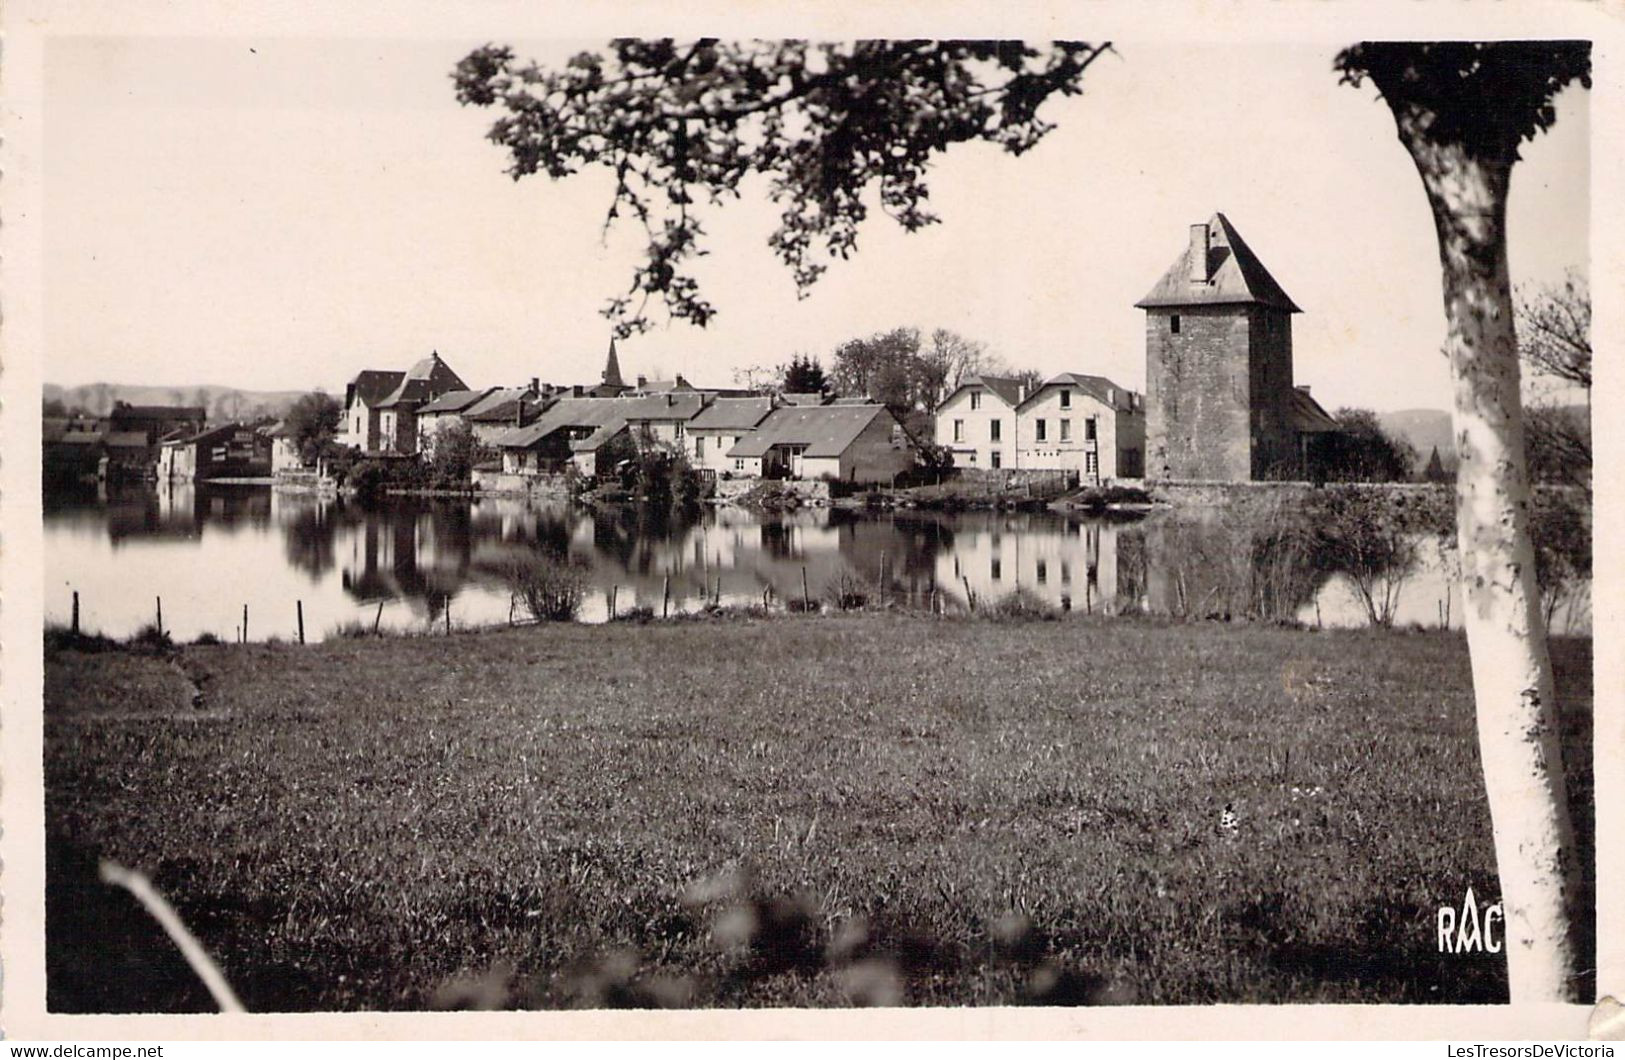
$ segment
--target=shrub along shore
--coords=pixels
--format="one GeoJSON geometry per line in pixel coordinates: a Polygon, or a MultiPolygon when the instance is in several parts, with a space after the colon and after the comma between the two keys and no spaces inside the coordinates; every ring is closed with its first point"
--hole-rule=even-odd
{"type": "MultiPolygon", "coordinates": [[[[121,646],[58,634],[46,649],[47,957],[50,1007],[58,1011],[209,1008],[209,1000],[143,914],[94,878],[101,857],[143,871],[175,905],[252,1010],[521,1006],[1504,1001],[1502,957],[1437,953],[1437,908],[1498,893],[1478,763],[1466,649],[1460,634],[1068,617],[1045,621],[866,613],[588,626],[561,623],[439,637],[334,639],[318,645],[121,646]]],[[[1590,639],[1552,639],[1582,856],[1591,864],[1590,639]]]]}

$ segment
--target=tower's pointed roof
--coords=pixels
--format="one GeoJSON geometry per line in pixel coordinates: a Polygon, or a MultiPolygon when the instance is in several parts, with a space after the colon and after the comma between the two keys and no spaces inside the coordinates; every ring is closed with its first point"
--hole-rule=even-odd
{"type": "Polygon", "coordinates": [[[612,386],[620,387],[625,386],[618,361],[615,337],[612,337],[609,344],[606,366],[603,372],[602,383],[612,386]]]}
{"type": "Polygon", "coordinates": [[[1135,304],[1140,308],[1228,304],[1261,304],[1293,313],[1301,312],[1239,235],[1223,213],[1215,213],[1208,223],[1207,281],[1192,278],[1193,259],[1190,250],[1180,255],[1149,293],[1135,304]]]}

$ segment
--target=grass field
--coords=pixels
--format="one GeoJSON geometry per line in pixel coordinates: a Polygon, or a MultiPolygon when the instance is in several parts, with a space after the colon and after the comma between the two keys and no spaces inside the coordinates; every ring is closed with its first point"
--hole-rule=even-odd
{"type": "MultiPolygon", "coordinates": [[[[105,856],[148,873],[223,966],[251,1011],[453,1006],[1197,1003],[1251,1001],[1495,1001],[1506,996],[1502,958],[1436,953],[1436,909],[1498,892],[1474,738],[1466,650],[1460,635],[1085,619],[999,623],[870,614],[592,627],[569,624],[433,638],[338,640],[317,646],[193,646],[168,655],[48,650],[46,664],[49,1003],[54,1011],[209,1009],[208,999],[135,906],[93,878],[105,856]],[[1233,834],[1218,827],[1227,804],[1238,817],[1233,834]]],[[[1591,866],[1590,640],[1553,641],[1583,856],[1591,866]]]]}

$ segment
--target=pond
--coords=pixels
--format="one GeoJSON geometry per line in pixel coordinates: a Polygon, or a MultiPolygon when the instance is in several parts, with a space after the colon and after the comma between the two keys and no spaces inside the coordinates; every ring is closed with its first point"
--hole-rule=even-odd
{"type": "MultiPolygon", "coordinates": [[[[1229,528],[1159,516],[1127,520],[1043,512],[872,512],[814,507],[783,514],[710,507],[686,517],[631,506],[597,507],[502,498],[393,498],[380,506],[274,491],[264,486],[197,485],[48,496],[44,516],[46,621],[66,625],[77,591],[83,630],[126,638],[154,620],[161,597],[165,630],[184,641],[208,632],[227,642],[241,637],[245,606],[251,640],[294,639],[301,606],[308,640],[319,640],[347,623],[408,631],[477,626],[520,620],[503,570],[516,558],[543,552],[577,559],[588,587],[579,618],[592,623],[634,607],[680,612],[701,609],[709,599],[782,608],[803,596],[826,599],[843,585],[899,605],[960,610],[993,605],[1017,591],[1050,607],[1110,614],[1147,611],[1194,617],[1249,614],[1327,626],[1365,626],[1368,612],[1348,577],[1284,568],[1229,528]]],[[[1459,626],[1461,609],[1436,541],[1420,539],[1413,564],[1392,582],[1396,625],[1459,626]]],[[[1554,614],[1554,631],[1589,632],[1589,596],[1581,586],[1554,614]]]]}

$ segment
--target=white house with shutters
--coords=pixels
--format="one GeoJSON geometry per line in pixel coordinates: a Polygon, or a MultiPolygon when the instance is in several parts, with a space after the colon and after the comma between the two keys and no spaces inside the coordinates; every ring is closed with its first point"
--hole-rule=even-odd
{"type": "Polygon", "coordinates": [[[1143,397],[1100,376],[1063,372],[1030,391],[1016,380],[994,377],[969,377],[938,406],[935,419],[937,443],[953,452],[955,467],[974,469],[1074,470],[1084,484],[1144,476],[1145,418],[1143,397]]]}

